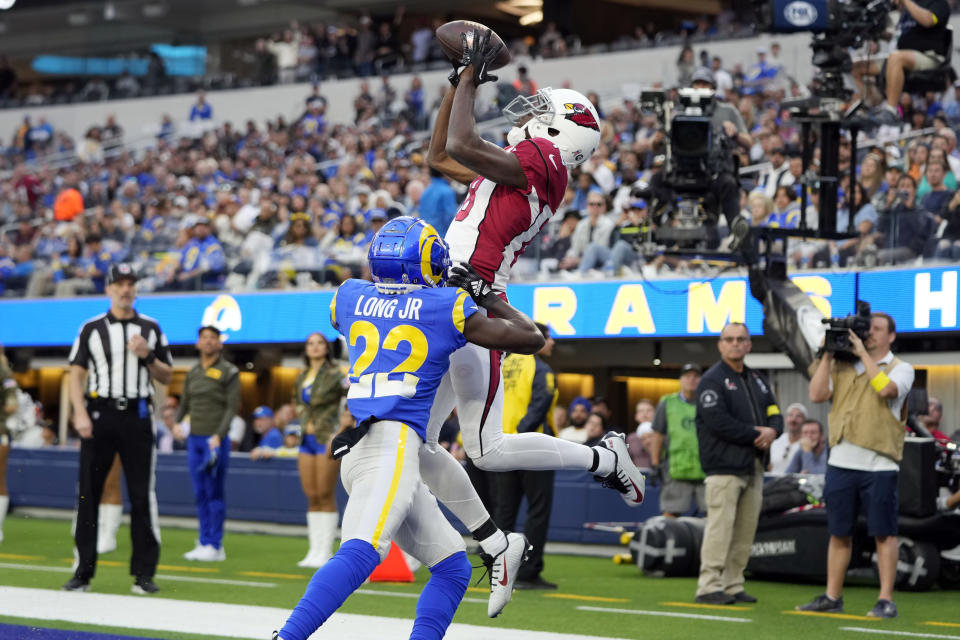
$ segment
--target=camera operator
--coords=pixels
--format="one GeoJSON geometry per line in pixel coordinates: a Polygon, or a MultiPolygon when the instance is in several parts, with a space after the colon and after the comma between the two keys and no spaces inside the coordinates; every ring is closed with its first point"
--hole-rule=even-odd
{"type": "Polygon", "coordinates": [[[887,313],[875,312],[870,315],[870,327],[865,341],[849,330],[850,351],[858,360],[851,363],[827,351],[814,363],[809,395],[812,402],[833,401],[828,419],[830,450],[824,488],[830,537],[828,552],[826,592],[798,610],[839,613],[843,611],[842,588],[852,549],[852,536],[856,527],[859,504],[866,513],[868,535],[875,537],[880,581],[879,599],[867,616],[890,618],[897,617],[897,609],[892,600],[898,553],[898,474],[904,446],[905,428],[901,409],[914,380],[914,367],[894,356],[890,348],[896,337],[894,320],[887,313]]]}
{"type": "MultiPolygon", "coordinates": [[[[936,69],[949,58],[947,26],[950,15],[950,7],[947,0],[890,0],[893,6],[901,10],[900,22],[898,26],[899,34],[896,50],[890,53],[886,61],[886,100],[875,116],[882,124],[902,125],[897,108],[904,86],[906,73],[910,71],[924,71],[936,69]]],[[[869,75],[879,75],[881,69],[878,62],[873,62],[865,73],[869,75]]]]}
{"type": "MultiPolygon", "coordinates": [[[[728,224],[732,223],[739,214],[740,204],[740,186],[734,161],[734,146],[714,145],[710,153],[717,153],[719,149],[724,149],[723,157],[715,158],[717,164],[710,163],[710,166],[722,167],[711,187],[711,192],[718,201],[728,224]]],[[[715,95],[714,107],[711,117],[711,126],[716,139],[726,139],[747,151],[751,148],[753,141],[739,112],[735,106],[721,100],[721,96],[715,95]]],[[[716,83],[713,72],[702,66],[694,72],[691,87],[695,89],[703,89],[716,90],[716,83]]]]}

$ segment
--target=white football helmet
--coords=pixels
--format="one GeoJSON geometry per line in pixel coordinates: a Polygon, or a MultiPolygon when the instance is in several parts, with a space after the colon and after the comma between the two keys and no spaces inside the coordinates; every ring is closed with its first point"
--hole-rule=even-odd
{"type": "Polygon", "coordinates": [[[582,93],[569,89],[552,89],[548,87],[540,89],[534,96],[517,96],[503,110],[504,116],[515,126],[508,132],[507,140],[512,146],[526,138],[540,137],[552,141],[560,151],[563,164],[569,167],[579,166],[593,154],[600,142],[600,119],[594,106],[582,93]],[[533,116],[522,122],[528,115],[533,116]]]}

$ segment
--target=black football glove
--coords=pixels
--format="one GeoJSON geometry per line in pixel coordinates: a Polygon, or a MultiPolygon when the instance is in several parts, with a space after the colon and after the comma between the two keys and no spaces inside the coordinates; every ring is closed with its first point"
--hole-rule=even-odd
{"type": "Polygon", "coordinates": [[[461,60],[451,60],[450,62],[453,68],[451,72],[448,76],[448,80],[453,87],[458,87],[461,74],[465,68],[465,66],[461,60]]]}
{"type": "Polygon", "coordinates": [[[477,305],[484,308],[488,308],[500,299],[494,294],[492,288],[475,271],[469,264],[463,266],[455,266],[450,269],[450,274],[447,279],[447,286],[452,286],[461,288],[468,292],[471,297],[477,305]]]}
{"type": "Polygon", "coordinates": [[[473,34],[472,43],[468,41],[467,33],[461,33],[461,57],[459,61],[452,63],[454,70],[447,78],[454,86],[458,86],[460,74],[466,66],[473,64],[475,85],[478,86],[487,82],[494,82],[498,80],[498,76],[489,74],[489,68],[498,55],[503,43],[498,44],[494,47],[490,46],[489,42],[492,32],[488,29],[484,31],[474,30],[473,34]]]}

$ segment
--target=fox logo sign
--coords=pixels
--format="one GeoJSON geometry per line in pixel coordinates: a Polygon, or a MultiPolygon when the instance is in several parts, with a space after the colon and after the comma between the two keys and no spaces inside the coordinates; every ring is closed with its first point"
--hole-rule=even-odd
{"type": "Polygon", "coordinates": [[[564,117],[578,125],[599,131],[599,124],[589,110],[580,103],[564,103],[564,108],[569,112],[564,115],[564,117]]]}

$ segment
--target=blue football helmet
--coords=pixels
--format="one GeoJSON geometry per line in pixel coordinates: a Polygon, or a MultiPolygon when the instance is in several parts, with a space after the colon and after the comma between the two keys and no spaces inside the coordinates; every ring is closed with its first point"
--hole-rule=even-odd
{"type": "Polygon", "coordinates": [[[368,258],[373,279],[378,289],[385,293],[402,293],[423,287],[440,287],[445,284],[451,262],[447,246],[434,227],[421,219],[410,216],[401,216],[389,221],[375,234],[369,249],[368,258]]]}

